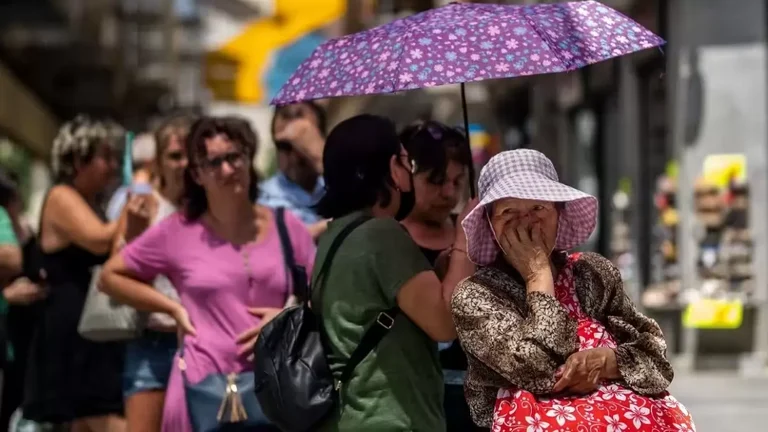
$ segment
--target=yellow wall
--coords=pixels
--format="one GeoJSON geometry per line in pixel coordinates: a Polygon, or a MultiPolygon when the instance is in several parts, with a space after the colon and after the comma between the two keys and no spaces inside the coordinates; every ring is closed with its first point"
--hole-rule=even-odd
{"type": "Polygon", "coordinates": [[[38,157],[48,158],[51,145],[58,130],[58,121],[47,109],[37,97],[24,86],[4,65],[0,62],[0,130],[16,141],[28,148],[38,157]]]}
{"type": "Polygon", "coordinates": [[[255,21],[246,27],[244,31],[211,54],[215,56],[232,59],[237,65],[234,94],[234,99],[240,102],[251,103],[269,102],[264,100],[265,90],[260,81],[268,64],[271,53],[280,48],[287,45],[310,32],[321,29],[339,19],[346,13],[346,0],[275,0],[275,11],[273,16],[255,21]]]}

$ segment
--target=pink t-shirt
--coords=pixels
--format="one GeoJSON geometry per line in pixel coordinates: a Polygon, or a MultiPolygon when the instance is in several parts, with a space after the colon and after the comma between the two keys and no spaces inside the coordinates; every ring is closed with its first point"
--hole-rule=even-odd
{"type": "MultiPolygon", "coordinates": [[[[211,373],[237,372],[252,368],[244,356],[237,356],[236,337],[260,322],[247,311],[248,307],[283,307],[293,288],[289,283],[276,224],[275,223],[260,243],[247,246],[247,253],[243,253],[242,248],[221,239],[200,221],[189,222],[178,212],[155,225],[124,248],[121,254],[126,266],[144,280],[151,281],[158,275],[166,275],[175,287],[197,333],[196,337],[187,336],[184,345],[188,379],[195,383],[211,373]],[[243,262],[247,254],[251,274],[243,262]]],[[[307,274],[311,275],[316,246],[304,225],[287,211],[284,218],[292,241],[296,263],[307,268],[307,274]]]]}

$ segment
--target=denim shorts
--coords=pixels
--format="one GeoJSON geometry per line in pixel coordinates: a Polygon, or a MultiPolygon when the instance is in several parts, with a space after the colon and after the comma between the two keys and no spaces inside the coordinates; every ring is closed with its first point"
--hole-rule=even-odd
{"type": "Polygon", "coordinates": [[[173,363],[173,359],[177,349],[177,335],[173,333],[146,331],[141,337],[128,343],[126,349],[126,355],[123,376],[123,393],[126,398],[138,392],[166,389],[173,363]]]}

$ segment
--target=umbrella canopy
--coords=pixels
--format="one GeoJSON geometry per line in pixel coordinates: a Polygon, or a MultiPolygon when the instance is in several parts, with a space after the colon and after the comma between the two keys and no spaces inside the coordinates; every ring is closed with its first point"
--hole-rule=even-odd
{"type": "Polygon", "coordinates": [[[567,3],[520,6],[465,3],[454,3],[401,19],[369,30],[328,41],[317,48],[309,58],[303,62],[271,102],[278,105],[319,98],[388,93],[440,85],[574,70],[590,64],[664,44],[664,40],[622,14],[596,1],[579,1],[567,3]]]}

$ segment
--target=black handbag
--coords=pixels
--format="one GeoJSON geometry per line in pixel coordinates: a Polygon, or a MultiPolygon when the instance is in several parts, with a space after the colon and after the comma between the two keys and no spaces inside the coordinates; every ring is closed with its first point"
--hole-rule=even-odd
{"type": "MultiPolygon", "coordinates": [[[[306,300],[301,304],[287,309],[263,327],[254,349],[255,391],[264,414],[275,425],[285,432],[301,432],[315,430],[322,421],[331,414],[338,403],[338,393],[342,385],[348,382],[357,366],[378,344],[391,328],[399,311],[396,307],[379,313],[377,319],[366,332],[345,366],[339,380],[335,380],[327,361],[327,354],[331,350],[318,312],[321,308],[319,303],[314,310],[306,300]]],[[[318,286],[323,286],[332,260],[342,243],[350,233],[370,218],[362,217],[348,224],[333,241],[317,278],[318,286]]],[[[304,298],[310,299],[310,291],[305,279],[294,279],[294,283],[303,287],[304,298]]]]}

